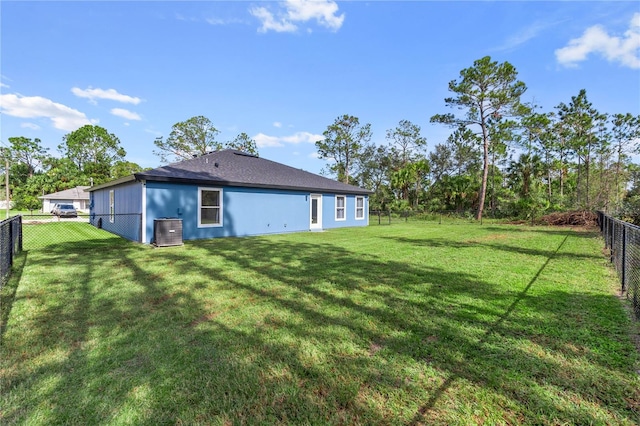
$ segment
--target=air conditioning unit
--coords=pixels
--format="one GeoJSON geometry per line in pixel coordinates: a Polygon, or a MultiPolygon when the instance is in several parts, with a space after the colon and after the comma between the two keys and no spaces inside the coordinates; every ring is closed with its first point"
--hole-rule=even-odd
{"type": "Polygon", "coordinates": [[[154,219],[154,239],[153,243],[158,247],[174,246],[183,244],[182,231],[182,219],[173,218],[154,219]]]}

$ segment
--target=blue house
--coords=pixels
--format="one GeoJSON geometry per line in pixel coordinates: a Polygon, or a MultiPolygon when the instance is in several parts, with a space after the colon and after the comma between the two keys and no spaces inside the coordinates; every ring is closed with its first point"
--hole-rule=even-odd
{"type": "Polygon", "coordinates": [[[131,240],[146,243],[154,243],[154,226],[159,219],[176,218],[181,220],[183,239],[188,240],[317,230],[368,225],[368,190],[346,184],[239,151],[226,149],[132,175],[89,188],[90,196],[90,218],[92,224],[131,240]]]}

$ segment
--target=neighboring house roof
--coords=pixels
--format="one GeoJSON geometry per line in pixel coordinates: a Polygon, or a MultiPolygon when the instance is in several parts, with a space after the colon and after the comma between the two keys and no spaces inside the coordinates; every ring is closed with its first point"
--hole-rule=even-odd
{"type": "Polygon", "coordinates": [[[135,180],[186,183],[209,185],[239,186],[246,187],[284,189],[355,194],[368,194],[372,192],[368,190],[340,182],[279,163],[235,150],[225,149],[147,171],[138,173],[128,177],[92,187],[88,191],[100,189],[135,180]]]}
{"type": "Polygon", "coordinates": [[[88,186],[77,186],[77,187],[49,194],[42,196],[37,197],[41,199],[62,200],[89,200],[89,194],[85,190],[91,187],[88,186]]]}

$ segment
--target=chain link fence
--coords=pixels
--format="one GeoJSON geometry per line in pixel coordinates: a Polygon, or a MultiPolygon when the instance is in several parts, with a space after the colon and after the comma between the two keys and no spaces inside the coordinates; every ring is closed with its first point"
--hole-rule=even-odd
{"type": "Polygon", "coordinates": [[[22,249],[22,219],[19,215],[0,222],[0,290],[8,280],[15,255],[19,253],[22,249]]]}
{"type": "Polygon", "coordinates": [[[390,225],[394,223],[408,222],[410,221],[419,222],[440,223],[438,224],[446,223],[450,224],[455,223],[475,223],[475,217],[476,211],[455,211],[433,212],[425,212],[406,210],[408,211],[393,211],[371,210],[369,213],[369,225],[390,225]]]}
{"type": "Polygon", "coordinates": [[[613,263],[621,282],[621,293],[627,297],[631,302],[635,313],[636,319],[640,320],[640,227],[615,218],[602,212],[598,212],[598,223],[605,242],[605,246],[609,250],[611,263],[613,263]]]}
{"type": "Polygon", "coordinates": [[[95,240],[101,240],[119,236],[132,241],[141,241],[142,223],[141,214],[86,215],[82,214],[74,218],[61,218],[50,215],[26,215],[22,216],[24,250],[51,248],[80,241],[95,240]]]}

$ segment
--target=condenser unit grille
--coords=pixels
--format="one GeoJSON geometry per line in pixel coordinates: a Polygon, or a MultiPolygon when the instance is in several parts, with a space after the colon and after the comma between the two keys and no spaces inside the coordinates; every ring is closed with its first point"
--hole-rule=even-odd
{"type": "Polygon", "coordinates": [[[159,247],[181,245],[183,244],[182,231],[182,219],[154,219],[154,244],[159,247]]]}

